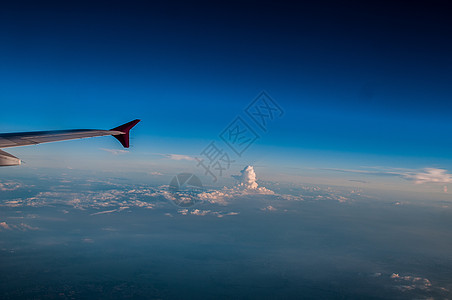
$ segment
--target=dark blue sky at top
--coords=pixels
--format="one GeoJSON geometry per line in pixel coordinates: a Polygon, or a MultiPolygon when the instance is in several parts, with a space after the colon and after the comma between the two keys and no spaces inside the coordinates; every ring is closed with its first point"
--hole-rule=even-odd
{"type": "Polygon", "coordinates": [[[285,109],[284,118],[273,124],[269,133],[260,143],[293,150],[293,156],[301,149],[308,149],[367,154],[450,158],[450,123],[452,64],[451,20],[446,0],[425,4],[384,1],[292,3],[242,2],[214,3],[162,1],[24,2],[1,3],[0,10],[0,100],[3,107],[0,116],[1,131],[11,131],[85,127],[104,128],[136,118],[144,119],[136,131],[136,138],[161,141],[183,139],[188,142],[170,153],[193,152],[189,140],[211,140],[264,89],[285,109]]]}

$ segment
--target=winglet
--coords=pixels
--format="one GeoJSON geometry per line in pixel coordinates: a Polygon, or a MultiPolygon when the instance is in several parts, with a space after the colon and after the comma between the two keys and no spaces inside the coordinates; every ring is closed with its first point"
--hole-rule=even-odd
{"type": "Polygon", "coordinates": [[[122,134],[116,135],[112,135],[123,145],[124,148],[129,148],[129,131],[141,120],[137,119],[132,121],[118,127],[111,129],[111,131],[119,131],[124,133],[122,134]]]}

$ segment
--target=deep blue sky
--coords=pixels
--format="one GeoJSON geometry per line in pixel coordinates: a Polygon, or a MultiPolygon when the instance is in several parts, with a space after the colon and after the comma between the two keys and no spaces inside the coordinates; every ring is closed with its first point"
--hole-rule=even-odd
{"type": "MultiPolygon", "coordinates": [[[[341,167],[367,165],[386,165],[417,168],[430,166],[452,168],[450,130],[452,59],[452,24],[446,0],[423,4],[392,1],[335,3],[328,1],[301,4],[254,2],[202,3],[133,1],[53,2],[36,3],[19,1],[0,5],[0,67],[1,131],[14,131],[77,128],[108,128],[136,118],[144,120],[134,131],[134,151],[141,152],[140,160],[154,160],[143,152],[196,155],[212,140],[264,89],[285,109],[285,116],[271,125],[269,133],[263,136],[243,162],[295,166],[341,167]]],[[[92,141],[41,148],[60,152],[83,148],[87,144],[120,148],[115,142],[92,141]]],[[[20,150],[22,156],[35,150],[20,150]]]]}

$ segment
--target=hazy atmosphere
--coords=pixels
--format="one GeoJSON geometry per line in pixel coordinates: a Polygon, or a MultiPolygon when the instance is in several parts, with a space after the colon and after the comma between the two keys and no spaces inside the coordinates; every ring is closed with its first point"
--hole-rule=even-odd
{"type": "MultiPolygon", "coordinates": [[[[451,110],[452,51],[450,10],[446,1],[424,3],[395,1],[363,2],[247,2],[117,1],[40,2],[22,1],[0,4],[0,128],[0,148],[20,160],[20,165],[0,167],[0,299],[452,299],[452,192],[451,110]],[[137,118],[141,120],[130,132],[130,148],[109,136],[24,146],[4,146],[13,133],[49,130],[92,129],[110,131],[99,135],[127,136],[122,125],[137,118]]],[[[24,135],[18,134],[13,141],[24,141],[24,135]]]]}

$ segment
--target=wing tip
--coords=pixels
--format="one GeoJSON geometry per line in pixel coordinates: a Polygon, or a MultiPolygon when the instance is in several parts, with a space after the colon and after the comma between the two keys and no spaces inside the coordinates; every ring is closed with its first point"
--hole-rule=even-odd
{"type": "Polygon", "coordinates": [[[136,119],[134,120],[129,122],[125,124],[119,126],[110,130],[114,131],[118,131],[123,132],[123,134],[115,135],[113,135],[122,145],[125,148],[129,148],[130,144],[129,143],[129,133],[132,128],[141,121],[140,119],[136,119]]]}

